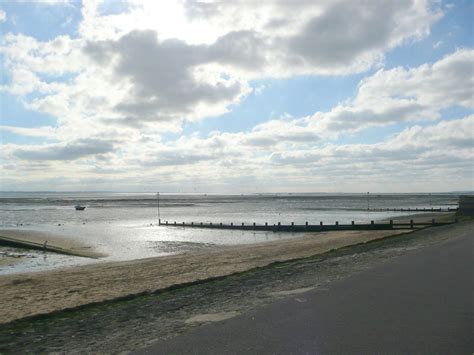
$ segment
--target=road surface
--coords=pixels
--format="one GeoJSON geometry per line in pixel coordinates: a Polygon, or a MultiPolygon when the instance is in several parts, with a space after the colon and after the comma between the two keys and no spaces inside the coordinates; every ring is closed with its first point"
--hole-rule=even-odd
{"type": "Polygon", "coordinates": [[[141,354],[300,354],[361,353],[473,354],[474,349],[473,333],[474,293],[473,268],[474,258],[474,239],[471,222],[464,228],[449,240],[388,261],[371,269],[332,284],[328,290],[314,290],[299,294],[233,318],[199,327],[166,341],[160,341],[136,353],[141,354]]]}

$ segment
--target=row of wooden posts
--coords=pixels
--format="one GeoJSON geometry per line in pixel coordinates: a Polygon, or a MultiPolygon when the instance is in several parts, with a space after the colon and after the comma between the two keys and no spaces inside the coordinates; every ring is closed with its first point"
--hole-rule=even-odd
{"type": "MultiPolygon", "coordinates": [[[[159,225],[199,228],[233,229],[248,230],[272,231],[276,232],[280,231],[299,232],[318,231],[341,230],[359,230],[376,229],[380,230],[391,229],[413,229],[417,227],[436,226],[455,223],[458,221],[450,222],[437,222],[433,218],[430,223],[414,223],[412,218],[409,223],[394,223],[392,219],[389,223],[376,223],[372,220],[370,224],[356,224],[353,220],[350,225],[340,225],[337,220],[334,225],[324,225],[322,221],[317,225],[311,225],[307,222],[303,225],[297,225],[293,222],[289,225],[282,225],[280,221],[275,225],[270,225],[266,221],[264,225],[257,225],[255,222],[249,226],[244,223],[234,225],[234,223],[226,224],[220,223],[216,224],[211,222],[207,223],[200,222],[196,223],[192,222],[188,223],[183,222],[180,224],[175,221],[172,224],[167,221],[164,223],[161,222],[160,207],[160,193],[157,193],[157,201],[159,225]]],[[[456,208],[444,210],[431,208],[431,209],[417,209],[386,209],[386,211],[404,211],[409,212],[413,211],[422,212],[449,212],[459,210],[456,208]]],[[[370,210],[370,204],[367,209],[370,210]]],[[[374,212],[376,209],[372,209],[374,212]]]]}
{"type": "Polygon", "coordinates": [[[411,229],[429,226],[436,226],[450,224],[453,222],[436,222],[434,218],[429,222],[423,223],[417,222],[416,224],[412,218],[409,223],[396,223],[392,220],[388,223],[376,223],[372,220],[369,224],[357,224],[353,221],[349,224],[340,224],[337,220],[334,225],[330,224],[324,224],[321,222],[317,225],[311,225],[307,222],[303,225],[298,225],[293,222],[288,225],[281,224],[281,222],[272,225],[267,222],[263,225],[255,223],[249,224],[242,223],[238,224],[231,223],[229,224],[208,222],[210,223],[196,222],[187,223],[186,222],[178,223],[175,221],[171,223],[167,221],[163,223],[159,219],[159,225],[178,227],[205,228],[222,229],[256,230],[265,231],[290,231],[294,232],[301,231],[318,231],[341,230],[361,230],[374,229],[378,230],[395,229],[411,229]]]}
{"type": "Polygon", "coordinates": [[[406,212],[454,212],[458,211],[458,208],[450,208],[448,207],[447,209],[437,208],[396,208],[392,209],[388,208],[376,208],[368,209],[368,211],[373,211],[378,212],[385,211],[406,212]]]}

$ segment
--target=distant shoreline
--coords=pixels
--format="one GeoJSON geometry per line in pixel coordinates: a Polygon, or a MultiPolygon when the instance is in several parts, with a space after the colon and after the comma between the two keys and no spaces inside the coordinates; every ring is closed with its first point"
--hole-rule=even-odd
{"type": "MultiPolygon", "coordinates": [[[[24,194],[33,193],[31,194],[48,193],[55,194],[76,193],[80,194],[85,193],[102,193],[125,194],[155,194],[159,192],[160,194],[181,195],[201,195],[205,194],[210,195],[255,195],[257,194],[268,195],[308,194],[334,195],[349,194],[356,195],[360,194],[364,196],[367,192],[310,192],[256,192],[251,193],[241,192],[242,193],[234,192],[233,193],[227,192],[181,192],[157,191],[125,191],[93,190],[66,190],[62,191],[42,190],[33,190],[29,191],[25,190],[0,190],[0,193],[13,193],[24,194]]],[[[376,195],[400,195],[407,194],[411,195],[415,194],[420,195],[444,195],[461,194],[474,195],[474,191],[452,191],[430,192],[419,192],[415,191],[409,192],[382,192],[372,191],[369,193],[376,195]]]]}

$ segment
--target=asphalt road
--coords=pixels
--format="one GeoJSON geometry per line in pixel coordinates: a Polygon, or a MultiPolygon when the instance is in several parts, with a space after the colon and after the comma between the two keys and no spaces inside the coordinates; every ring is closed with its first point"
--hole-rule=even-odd
{"type": "Polygon", "coordinates": [[[341,353],[368,354],[374,353],[433,354],[472,354],[474,350],[474,283],[473,274],[474,252],[474,238],[471,223],[456,231],[456,235],[448,241],[412,252],[340,281],[334,282],[328,290],[315,290],[292,296],[234,318],[202,326],[167,341],[161,341],[137,352],[141,354],[325,354],[341,353]]]}

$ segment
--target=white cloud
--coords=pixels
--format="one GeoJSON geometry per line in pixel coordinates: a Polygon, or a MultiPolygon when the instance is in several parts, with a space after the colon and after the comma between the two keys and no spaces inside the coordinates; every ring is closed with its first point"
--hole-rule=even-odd
{"type": "Polygon", "coordinates": [[[66,111],[66,115],[84,116],[100,106],[100,112],[95,119],[132,127],[140,127],[151,122],[160,122],[162,128],[176,131],[183,119],[196,120],[225,113],[251,91],[248,81],[255,78],[284,77],[302,74],[343,74],[365,70],[383,59],[384,52],[407,41],[419,39],[427,35],[431,24],[441,16],[441,12],[424,1],[405,0],[388,4],[382,1],[361,2],[347,1],[298,2],[290,5],[281,1],[254,3],[245,1],[229,2],[165,2],[131,1],[122,14],[101,14],[102,1],[83,1],[79,38],[73,40],[67,36],[61,36],[49,42],[40,42],[28,36],[6,34],[2,51],[6,57],[6,68],[14,75],[9,91],[16,94],[26,94],[36,91],[50,95],[31,103],[30,107],[58,116],[57,109],[76,107],[74,113],[66,111]],[[62,87],[61,77],[65,74],[76,74],[78,78],[70,80],[68,87],[62,87]],[[40,77],[45,74],[59,76],[57,85],[40,77]],[[97,96],[102,98],[99,105],[89,105],[97,96]],[[90,93],[100,87],[102,94],[90,93]],[[79,92],[83,98],[77,101],[79,92]]]}
{"type": "Polygon", "coordinates": [[[83,11],[85,19],[81,28],[83,36],[89,40],[83,50],[102,68],[115,68],[108,80],[114,81],[127,80],[132,84],[125,101],[114,107],[120,117],[119,122],[137,125],[137,121],[178,121],[183,118],[192,120],[221,114],[227,111],[229,106],[238,102],[250,92],[247,80],[257,78],[291,76],[301,74],[342,74],[364,70],[382,59],[384,51],[409,40],[421,38],[429,32],[429,26],[441,15],[423,2],[395,2],[390,4],[375,1],[367,3],[346,2],[342,3],[324,2],[315,5],[311,2],[297,2],[300,11],[288,15],[288,6],[281,2],[270,2],[250,7],[249,2],[205,3],[187,1],[182,8],[175,4],[173,8],[150,7],[149,3],[134,3],[127,12],[119,15],[99,16],[96,4],[86,3],[83,11]],[[187,30],[183,29],[189,24],[205,23],[211,27],[214,38],[195,43],[187,30]],[[160,13],[169,11],[180,25],[166,22],[158,27],[149,23],[150,30],[144,30],[143,26],[149,13],[160,13]],[[131,27],[136,16],[144,16],[136,27],[131,27]],[[183,14],[192,22],[181,22],[183,14]],[[168,31],[172,29],[176,38],[170,38],[168,31]],[[353,16],[360,11],[361,16],[353,16]]]}
{"type": "Polygon", "coordinates": [[[62,143],[47,144],[30,146],[22,146],[14,148],[10,153],[18,159],[32,161],[66,161],[79,159],[88,156],[101,155],[114,151],[114,142],[112,141],[97,139],[81,139],[66,144],[62,143]]]}
{"type": "Polygon", "coordinates": [[[63,6],[65,5],[72,6],[76,2],[73,0],[16,0],[16,2],[21,3],[26,3],[38,5],[46,5],[50,6],[59,5],[63,6]]]}
{"type": "Polygon", "coordinates": [[[257,85],[259,86],[255,87],[253,91],[256,96],[261,95],[266,88],[266,86],[262,84],[263,85],[257,85]]]}
{"type": "MultiPolygon", "coordinates": [[[[1,130],[24,136],[44,138],[57,143],[30,145],[3,144],[0,160],[1,175],[12,177],[20,183],[57,183],[58,177],[75,176],[63,180],[63,186],[73,186],[80,180],[120,187],[133,183],[152,185],[165,181],[170,187],[189,184],[205,189],[214,186],[221,188],[240,184],[242,189],[256,183],[267,189],[337,190],[348,181],[396,182],[412,163],[417,165],[408,173],[422,178],[424,169],[432,169],[434,182],[448,176],[461,185],[468,181],[468,163],[472,156],[472,116],[449,122],[438,122],[444,109],[456,106],[472,109],[473,49],[460,49],[434,63],[412,68],[381,69],[362,80],[354,97],[338,104],[330,110],[303,117],[284,116],[259,124],[247,132],[213,132],[206,137],[191,134],[174,140],[163,140],[163,132],[181,133],[183,119],[196,121],[226,112],[252,92],[250,84],[254,79],[281,78],[299,75],[341,75],[359,72],[382,65],[385,53],[393,48],[427,37],[432,24],[442,15],[437,6],[424,0],[382,1],[342,1],[182,2],[131,1],[121,14],[106,14],[101,1],[84,1],[78,39],[63,35],[45,43],[21,34],[6,34],[0,43],[6,69],[13,82],[0,89],[19,96],[28,108],[57,117],[57,127],[30,128],[1,126],[1,130]],[[414,126],[387,140],[374,144],[334,145],[334,138],[370,127],[419,121],[432,126],[414,126]]],[[[252,90],[257,96],[265,87],[259,86],[252,90]]]]}
{"type": "Polygon", "coordinates": [[[73,19],[71,18],[73,17],[69,16],[63,21],[65,22],[61,23],[61,27],[67,27],[71,24],[73,19]]]}
{"type": "Polygon", "coordinates": [[[95,179],[99,185],[107,181],[117,187],[128,179],[129,189],[144,183],[150,184],[160,180],[160,186],[200,187],[204,189],[211,189],[213,185],[223,189],[232,187],[233,191],[243,191],[250,186],[259,185],[265,191],[293,190],[298,191],[318,190],[335,191],[364,189],[364,184],[369,184],[373,190],[380,186],[380,191],[396,191],[436,189],[446,189],[445,180],[449,179],[451,188],[472,186],[472,174],[474,115],[460,119],[440,122],[429,126],[414,126],[382,142],[371,144],[323,144],[315,145],[299,144],[288,150],[284,144],[258,147],[243,143],[248,138],[246,134],[215,133],[206,138],[193,136],[183,137],[174,142],[162,143],[152,140],[142,140],[141,145],[131,144],[127,147],[105,140],[74,141],[69,144],[50,144],[39,146],[6,146],[3,154],[17,157],[5,176],[16,176],[20,179],[39,181],[56,176],[80,176],[84,179],[95,179]],[[422,180],[426,186],[416,183],[422,180]],[[429,173],[429,184],[425,181],[429,173]]]}
{"type": "Polygon", "coordinates": [[[0,9],[0,23],[3,22],[5,22],[7,18],[7,16],[6,12],[2,9],[0,9]]]}
{"type": "MultiPolygon", "coordinates": [[[[270,162],[279,164],[323,159],[329,154],[327,149],[320,149],[330,140],[338,135],[374,125],[389,124],[409,120],[431,120],[439,118],[439,111],[454,105],[473,107],[470,98],[472,83],[469,63],[473,62],[473,50],[459,50],[435,63],[410,69],[396,68],[389,70],[381,70],[363,80],[354,99],[346,103],[338,105],[328,112],[319,112],[311,116],[299,118],[285,116],[258,125],[248,132],[230,133],[213,132],[206,139],[195,136],[184,136],[177,140],[165,143],[161,142],[159,128],[138,131],[132,128],[111,126],[105,121],[94,120],[102,103],[85,102],[78,105],[92,107],[91,112],[84,116],[84,111],[73,106],[62,106],[63,99],[54,100],[58,95],[36,100],[31,105],[46,112],[69,112],[72,116],[60,121],[60,127],[25,128],[1,127],[5,130],[21,135],[55,138],[62,142],[56,145],[61,150],[64,144],[74,146],[75,142],[83,138],[117,140],[121,141],[120,156],[115,156],[114,161],[119,167],[147,165],[173,168],[173,160],[176,166],[191,165],[198,161],[204,165],[212,161],[221,167],[237,161],[246,165],[260,164],[270,157],[270,162]]],[[[460,138],[454,130],[455,124],[441,122],[436,130],[416,126],[402,133],[382,150],[386,155],[391,152],[387,147],[411,141],[413,146],[412,154],[418,154],[418,131],[427,132],[440,139],[435,144],[444,144],[440,137],[450,142],[458,142],[456,147],[451,145],[451,150],[469,144],[466,132],[472,134],[469,125],[456,123],[464,136],[460,138]],[[448,131],[451,139],[445,138],[448,131]]],[[[90,99],[94,95],[97,99],[105,89],[92,86],[90,95],[84,96],[73,90],[67,94],[80,100],[90,99]]],[[[353,146],[348,151],[338,146],[329,153],[335,157],[349,156],[356,153],[353,146]]],[[[364,146],[358,145],[359,155],[367,153],[364,146]]],[[[49,146],[43,149],[58,158],[49,146]]],[[[435,142],[424,138],[420,141],[435,142]]]]}
{"type": "Polygon", "coordinates": [[[395,147],[410,145],[412,147],[438,147],[440,150],[456,148],[462,150],[469,151],[472,155],[474,146],[474,114],[461,119],[446,121],[440,121],[437,125],[424,127],[418,125],[406,129],[390,140],[388,144],[395,147]]]}
{"type": "Polygon", "coordinates": [[[408,99],[415,100],[423,106],[431,106],[437,108],[453,105],[458,105],[473,109],[474,105],[472,98],[472,88],[474,84],[473,68],[474,60],[474,49],[460,49],[431,64],[425,64],[413,69],[396,68],[389,70],[381,70],[373,76],[362,82],[359,89],[358,100],[369,102],[374,98],[379,99],[380,95],[386,99],[404,97],[408,99]]]}
{"type": "Polygon", "coordinates": [[[110,58],[114,58],[115,63],[113,80],[128,80],[132,86],[127,99],[114,107],[116,110],[132,121],[160,121],[179,120],[185,117],[189,119],[213,116],[226,112],[226,108],[229,104],[238,102],[240,98],[250,90],[245,82],[240,82],[234,78],[224,79],[218,73],[200,72],[203,68],[197,68],[201,64],[206,63],[207,52],[205,47],[195,46],[187,46],[184,42],[177,40],[169,40],[162,42],[158,42],[155,32],[150,31],[130,32],[116,41],[108,41],[88,44],[84,49],[96,62],[101,67],[105,57],[110,64],[110,58]]]}
{"type": "Polygon", "coordinates": [[[460,49],[432,64],[426,64],[410,69],[399,67],[387,70],[382,69],[360,82],[356,96],[351,100],[337,105],[328,112],[318,112],[311,116],[299,119],[289,123],[284,131],[291,131],[291,126],[311,132],[315,135],[323,135],[328,138],[334,138],[343,133],[356,132],[371,126],[381,126],[408,121],[440,120],[442,110],[454,106],[459,106],[468,109],[474,108],[474,102],[472,98],[472,89],[474,85],[473,69],[474,65],[474,50],[468,49],[460,49]]]}
{"type": "Polygon", "coordinates": [[[2,125],[4,126],[0,126],[0,130],[8,131],[9,132],[26,137],[33,137],[50,138],[54,138],[57,133],[57,128],[46,126],[48,127],[28,128],[12,126],[8,126],[2,125]]]}

